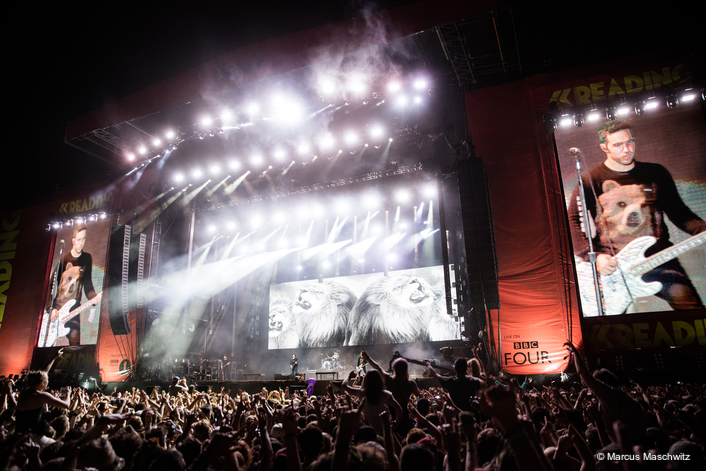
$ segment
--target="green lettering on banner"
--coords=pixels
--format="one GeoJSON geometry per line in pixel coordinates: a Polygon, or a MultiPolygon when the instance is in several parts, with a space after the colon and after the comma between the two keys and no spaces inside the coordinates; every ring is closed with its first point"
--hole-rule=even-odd
{"type": "Polygon", "coordinates": [[[2,227],[4,231],[12,231],[19,224],[20,216],[20,211],[14,211],[10,214],[14,219],[14,220],[10,222],[7,218],[3,219],[2,222],[2,227]]]}
{"type": "Polygon", "coordinates": [[[10,282],[8,281],[1,285],[0,286],[0,303],[5,304],[6,304],[7,296],[3,293],[9,288],[10,282]]]}
{"type": "Polygon", "coordinates": [[[0,233],[0,252],[10,252],[16,250],[16,243],[12,242],[19,232],[18,230],[14,231],[11,231],[0,233]]]}
{"type": "Polygon", "coordinates": [[[624,77],[625,88],[628,95],[638,93],[644,88],[644,83],[643,79],[638,76],[634,75],[624,77]]]}
{"type": "Polygon", "coordinates": [[[576,102],[577,105],[586,104],[591,104],[591,89],[586,86],[578,86],[573,88],[573,91],[576,102]]]}
{"type": "Polygon", "coordinates": [[[682,64],[678,64],[672,71],[672,80],[676,83],[680,82],[682,80],[680,76],[680,71],[685,68],[683,62],[682,64]]]}
{"type": "Polygon", "coordinates": [[[658,347],[660,346],[663,341],[667,346],[674,346],[675,344],[673,339],[669,335],[662,324],[658,321],[653,342],[653,346],[658,347]]]}
{"type": "Polygon", "coordinates": [[[634,346],[632,342],[633,334],[633,329],[627,325],[623,324],[614,324],[613,329],[614,335],[616,340],[619,345],[624,347],[633,348],[634,346]]]}
{"type": "Polygon", "coordinates": [[[590,85],[592,98],[594,102],[601,101],[603,101],[607,98],[604,96],[604,92],[599,89],[604,86],[604,82],[602,80],[601,82],[591,83],[590,85]]]}
{"type": "Polygon", "coordinates": [[[648,333],[649,325],[648,323],[634,323],[633,326],[633,331],[635,342],[635,347],[651,347],[651,343],[649,339],[648,333]]]}
{"type": "Polygon", "coordinates": [[[695,338],[695,332],[694,328],[690,323],[683,321],[673,321],[672,324],[674,333],[674,337],[677,345],[682,346],[687,345],[693,342],[695,338]],[[686,332],[686,335],[683,335],[682,332],[686,332]]]}
{"type": "Polygon", "coordinates": [[[608,97],[610,98],[616,95],[620,96],[625,95],[625,93],[615,80],[616,79],[611,79],[611,82],[609,90],[608,97]]]}
{"type": "Polygon", "coordinates": [[[657,88],[661,86],[661,84],[668,85],[672,83],[672,79],[669,67],[664,67],[662,70],[662,74],[657,73],[653,71],[651,73],[652,80],[654,88],[657,88]]]}
{"type": "Polygon", "coordinates": [[[12,266],[9,262],[5,261],[1,261],[3,262],[0,262],[0,281],[4,281],[9,280],[11,279],[12,271],[12,266]]]}
{"type": "Polygon", "coordinates": [[[607,338],[606,336],[610,329],[610,325],[591,325],[591,332],[590,339],[595,348],[613,348],[613,346],[607,338]]]}
{"type": "Polygon", "coordinates": [[[706,333],[704,330],[704,323],[705,321],[700,319],[696,319],[698,320],[695,320],[695,329],[699,345],[706,345],[706,333]]]}

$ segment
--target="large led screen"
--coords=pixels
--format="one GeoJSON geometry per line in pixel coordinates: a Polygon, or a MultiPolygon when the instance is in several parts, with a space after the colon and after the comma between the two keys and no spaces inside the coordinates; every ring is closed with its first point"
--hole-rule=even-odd
{"type": "Polygon", "coordinates": [[[46,295],[45,309],[42,318],[37,346],[42,347],[89,345],[95,345],[97,340],[103,294],[110,221],[99,221],[86,224],[75,224],[70,227],[65,226],[57,231],[55,248],[52,258],[49,286],[49,291],[46,295]]]}
{"type": "Polygon", "coordinates": [[[664,100],[655,98],[648,101],[640,114],[631,106],[618,106],[616,119],[609,120],[602,114],[587,112],[583,117],[583,126],[577,127],[571,118],[559,122],[555,135],[568,212],[582,310],[585,317],[601,316],[599,298],[605,315],[612,315],[702,308],[706,297],[706,222],[706,126],[698,98],[684,101],[677,107],[667,107],[664,100]],[[575,156],[579,156],[586,204],[582,204],[575,156]],[[597,277],[592,266],[587,229],[591,229],[597,277]]]}
{"type": "Polygon", "coordinates": [[[460,339],[460,328],[458,320],[446,313],[446,300],[442,266],[437,266],[391,272],[387,274],[377,273],[319,280],[284,283],[270,286],[269,336],[268,349],[320,347],[331,347],[453,340],[460,339]]]}

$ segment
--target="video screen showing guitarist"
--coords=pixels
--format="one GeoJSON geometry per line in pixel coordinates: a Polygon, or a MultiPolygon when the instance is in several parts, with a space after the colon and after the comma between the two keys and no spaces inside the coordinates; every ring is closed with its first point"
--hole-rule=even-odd
{"type": "MultiPolygon", "coordinates": [[[[76,301],[71,308],[75,310],[81,303],[82,295],[85,294],[86,298],[94,305],[98,304],[100,300],[94,288],[92,278],[92,267],[93,263],[92,256],[84,250],[87,234],[87,226],[82,225],[75,228],[73,232],[71,250],[64,254],[57,270],[58,283],[57,288],[57,294],[52,304],[51,322],[58,321],[59,311],[69,301],[76,301]]],[[[75,315],[62,326],[70,330],[66,336],[70,345],[80,345],[81,322],[80,315],[75,315]]],[[[55,345],[62,343],[60,338],[55,345]]]]}
{"type": "MultiPolygon", "coordinates": [[[[706,239],[706,223],[685,204],[669,171],[662,164],[637,161],[637,143],[630,124],[624,121],[614,120],[602,124],[597,131],[599,146],[605,157],[604,161],[590,170],[589,175],[583,175],[583,183],[590,224],[593,229],[597,271],[600,276],[605,314],[610,315],[623,314],[633,307],[633,298],[654,295],[666,301],[673,310],[703,309],[703,303],[683,266],[675,256],[704,242],[700,238],[706,239]],[[690,245],[684,249],[673,247],[666,222],[666,217],[679,229],[693,236],[690,245]],[[655,255],[649,262],[641,263],[642,259],[655,255]]],[[[589,246],[585,231],[584,212],[580,209],[579,189],[577,185],[569,202],[568,214],[575,256],[584,262],[577,265],[584,317],[599,315],[595,302],[595,292],[588,254],[589,246]]]]}

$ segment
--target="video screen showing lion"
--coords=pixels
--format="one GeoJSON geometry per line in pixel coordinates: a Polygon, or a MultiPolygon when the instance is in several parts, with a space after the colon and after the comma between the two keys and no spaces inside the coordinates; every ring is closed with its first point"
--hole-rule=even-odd
{"type": "Polygon", "coordinates": [[[437,266],[392,272],[387,277],[382,274],[370,274],[336,278],[335,280],[295,282],[272,285],[270,289],[269,338],[268,349],[328,347],[453,340],[461,338],[459,321],[446,312],[446,299],[443,278],[443,267],[437,266]]]}

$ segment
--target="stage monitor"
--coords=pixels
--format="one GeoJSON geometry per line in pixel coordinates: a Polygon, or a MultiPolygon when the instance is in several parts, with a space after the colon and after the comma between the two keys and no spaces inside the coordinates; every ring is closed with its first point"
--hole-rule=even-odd
{"type": "Polygon", "coordinates": [[[702,309],[706,297],[706,125],[698,97],[675,106],[667,106],[664,99],[654,98],[641,103],[617,106],[609,111],[618,115],[608,120],[605,113],[587,111],[576,118],[568,116],[558,119],[555,138],[565,195],[583,317],[613,315],[695,309],[702,309]],[[586,203],[584,207],[577,175],[577,155],[579,159],[586,203]],[[595,278],[587,229],[591,229],[595,263],[595,278]]]}

